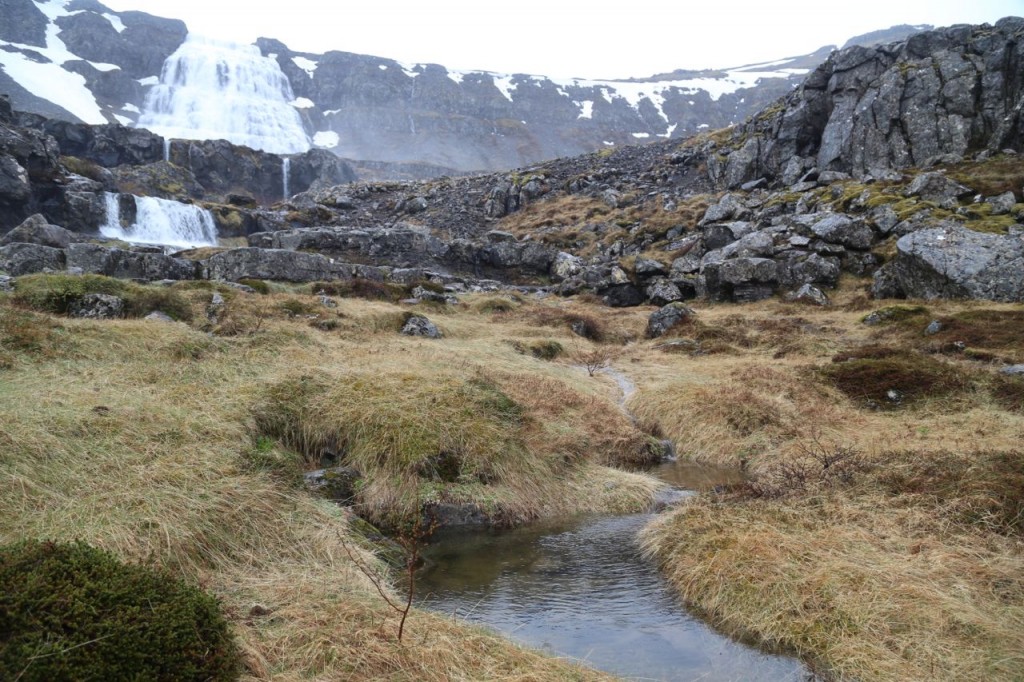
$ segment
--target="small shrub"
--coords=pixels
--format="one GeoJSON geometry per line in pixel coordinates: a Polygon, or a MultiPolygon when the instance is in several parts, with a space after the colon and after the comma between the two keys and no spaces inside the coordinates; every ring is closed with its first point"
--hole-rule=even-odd
{"type": "Polygon", "coordinates": [[[0,310],[0,347],[9,352],[43,356],[49,355],[60,345],[60,333],[64,331],[62,327],[52,324],[46,317],[2,306],[0,310]]]}
{"type": "Polygon", "coordinates": [[[876,325],[903,322],[910,320],[919,320],[929,315],[928,309],[923,306],[894,305],[881,308],[866,315],[862,320],[866,324],[876,325]]]}
{"type": "Polygon", "coordinates": [[[477,301],[473,306],[474,310],[479,313],[505,313],[510,312],[519,307],[519,303],[508,298],[502,297],[490,297],[477,301]]]}
{"type": "Polygon", "coordinates": [[[25,681],[142,679],[181,680],[232,680],[238,678],[240,657],[216,599],[179,580],[144,567],[125,564],[112,555],[83,543],[69,544],[29,541],[0,547],[0,678],[25,681]]]}

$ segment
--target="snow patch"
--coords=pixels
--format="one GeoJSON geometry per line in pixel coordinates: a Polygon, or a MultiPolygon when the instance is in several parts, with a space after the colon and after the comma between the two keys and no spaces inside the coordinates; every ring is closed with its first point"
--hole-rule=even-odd
{"type": "Polygon", "coordinates": [[[662,138],[669,139],[676,129],[679,124],[671,124],[667,129],[664,134],[658,134],[657,136],[662,138]]]}
{"type": "Polygon", "coordinates": [[[134,104],[128,103],[121,107],[122,110],[138,114],[141,114],[141,110],[134,104]]]}
{"type": "Polygon", "coordinates": [[[461,72],[453,71],[447,71],[447,76],[453,81],[457,84],[461,84],[464,78],[465,74],[461,72]]]}
{"type": "Polygon", "coordinates": [[[384,64],[377,65],[380,70],[384,71],[388,70],[388,66],[384,64]]]}
{"type": "Polygon", "coordinates": [[[335,147],[339,144],[340,140],[338,133],[331,131],[317,131],[313,137],[313,142],[314,146],[325,148],[331,148],[335,147]]]}
{"type": "Polygon", "coordinates": [[[299,56],[292,57],[292,61],[296,66],[304,71],[311,80],[314,76],[314,73],[318,66],[318,62],[299,56]]]}
{"type": "Polygon", "coordinates": [[[88,61],[89,64],[98,70],[102,72],[107,72],[120,69],[118,65],[107,63],[101,63],[88,61]]]}
{"type": "Polygon", "coordinates": [[[292,106],[300,109],[311,108],[315,106],[315,103],[309,99],[304,97],[299,97],[288,103],[292,106]]]}
{"type": "Polygon", "coordinates": [[[100,16],[102,16],[110,22],[113,27],[118,33],[122,33],[126,28],[120,17],[108,13],[104,13],[100,16]]]}
{"type": "Polygon", "coordinates": [[[701,124],[697,126],[697,129],[706,129],[710,128],[710,125],[708,124],[701,124]]]}
{"type": "Polygon", "coordinates": [[[159,76],[149,76],[149,77],[138,79],[137,82],[144,86],[148,86],[157,85],[159,82],[159,76]]]}
{"type": "Polygon", "coordinates": [[[578,116],[578,119],[583,118],[592,119],[593,115],[593,110],[594,100],[585,100],[581,102],[574,102],[577,106],[581,107],[581,112],[578,116]]]}
{"type": "Polygon", "coordinates": [[[610,141],[602,141],[602,145],[603,144],[607,146],[615,146],[615,143],[610,141]]]}
{"type": "Polygon", "coordinates": [[[513,100],[512,92],[516,89],[517,85],[512,83],[512,76],[495,74],[491,74],[493,79],[494,84],[508,101],[512,102],[513,100]]]}
{"type": "Polygon", "coordinates": [[[403,71],[407,76],[411,78],[415,78],[420,75],[420,71],[414,70],[417,68],[422,68],[420,64],[408,64],[399,62],[399,65],[403,71]]]}
{"type": "Polygon", "coordinates": [[[645,132],[638,132],[634,133],[631,133],[632,137],[639,139],[645,139],[650,137],[650,134],[645,132]]]}
{"type": "Polygon", "coordinates": [[[116,114],[112,115],[118,122],[127,127],[131,126],[134,122],[130,118],[116,114]]]}
{"type": "Polygon", "coordinates": [[[341,112],[341,109],[330,109],[323,111],[324,116],[325,115],[333,115],[337,114],[341,112]]]}

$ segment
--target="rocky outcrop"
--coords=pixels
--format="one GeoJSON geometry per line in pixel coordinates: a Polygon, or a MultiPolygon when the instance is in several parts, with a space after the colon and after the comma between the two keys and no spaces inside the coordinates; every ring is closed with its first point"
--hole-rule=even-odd
{"type": "Polygon", "coordinates": [[[92,274],[99,274],[113,277],[146,281],[195,279],[199,274],[195,263],[190,261],[165,255],[159,248],[152,248],[148,250],[130,251],[117,248],[107,248],[96,244],[81,243],[69,245],[66,250],[66,266],[69,271],[92,274]]]}
{"type": "Polygon", "coordinates": [[[959,26],[916,34],[903,42],[869,48],[854,46],[835,53],[806,79],[799,89],[736,130],[725,153],[710,158],[709,169],[717,183],[731,188],[765,176],[790,184],[804,173],[834,171],[860,176],[885,177],[890,170],[960,160],[969,153],[983,149],[1022,148],[1024,128],[1024,19],[1007,18],[992,26],[959,26]]]}
{"type": "Polygon", "coordinates": [[[353,265],[339,262],[324,255],[277,249],[255,248],[250,247],[228,250],[214,255],[203,261],[206,278],[233,281],[249,278],[295,282],[307,282],[342,279],[351,279],[356,271],[353,265]]]}
{"type": "Polygon", "coordinates": [[[954,224],[920,230],[897,240],[897,257],[875,274],[873,293],[878,298],[908,297],[929,299],[938,298],[970,298],[1015,302],[1024,301],[1024,237],[1020,232],[1012,235],[998,235],[975,232],[954,224]]]}

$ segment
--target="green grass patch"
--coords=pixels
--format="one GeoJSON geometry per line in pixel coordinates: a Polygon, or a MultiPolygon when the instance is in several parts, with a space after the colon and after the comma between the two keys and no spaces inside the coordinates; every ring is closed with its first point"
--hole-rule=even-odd
{"type": "Polygon", "coordinates": [[[17,304],[37,311],[64,314],[87,294],[105,294],[119,297],[124,300],[125,312],[128,317],[142,317],[154,311],[162,311],[176,320],[187,321],[192,320],[192,308],[188,301],[176,290],[164,287],[139,285],[131,282],[99,275],[33,274],[15,279],[15,290],[11,298],[17,304]]]}

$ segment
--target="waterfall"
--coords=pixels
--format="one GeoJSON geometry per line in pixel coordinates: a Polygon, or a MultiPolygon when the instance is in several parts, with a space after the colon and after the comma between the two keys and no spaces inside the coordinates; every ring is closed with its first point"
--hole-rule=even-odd
{"type": "Polygon", "coordinates": [[[165,60],[159,82],[148,94],[137,126],[148,129],[167,138],[194,139],[225,139],[233,143],[278,154],[306,152],[311,147],[298,112],[290,103],[294,98],[290,83],[275,60],[262,56],[258,47],[211,40],[189,34],[183,44],[165,60]]]}
{"type": "Polygon", "coordinates": [[[284,157],[282,161],[283,189],[283,199],[289,199],[289,182],[290,162],[290,158],[284,157]]]}
{"type": "Polygon", "coordinates": [[[164,137],[163,140],[164,162],[169,162],[170,158],[171,141],[170,138],[164,137]]]}
{"type": "Polygon", "coordinates": [[[164,245],[182,248],[216,245],[217,236],[215,223],[210,212],[197,206],[159,198],[134,196],[136,215],[134,223],[128,226],[122,224],[120,212],[120,194],[105,192],[106,220],[99,232],[104,236],[134,243],[164,245]]]}

